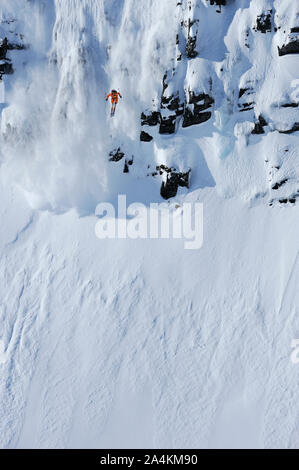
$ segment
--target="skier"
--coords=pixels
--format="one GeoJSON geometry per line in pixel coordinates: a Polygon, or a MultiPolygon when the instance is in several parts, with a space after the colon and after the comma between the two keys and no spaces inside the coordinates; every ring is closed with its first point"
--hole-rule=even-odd
{"type": "Polygon", "coordinates": [[[112,103],[111,110],[111,117],[113,117],[115,113],[116,106],[118,102],[118,97],[122,98],[122,96],[120,93],[113,89],[107,96],[106,98],[106,102],[111,96],[111,105],[112,103]]]}

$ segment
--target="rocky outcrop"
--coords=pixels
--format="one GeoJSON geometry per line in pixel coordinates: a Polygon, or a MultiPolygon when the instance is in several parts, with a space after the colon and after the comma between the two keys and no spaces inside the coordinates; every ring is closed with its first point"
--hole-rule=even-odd
{"type": "Polygon", "coordinates": [[[175,97],[172,96],[169,101],[169,104],[166,106],[168,110],[173,111],[175,112],[176,116],[182,115],[184,112],[185,104],[180,102],[179,96],[178,95],[175,97]]]}
{"type": "Polygon", "coordinates": [[[192,112],[190,108],[186,108],[186,110],[184,116],[182,127],[184,128],[199,124],[205,122],[210,119],[211,115],[211,112],[205,112],[201,113],[196,111],[196,109],[192,112]]]}
{"type": "Polygon", "coordinates": [[[282,56],[290,54],[298,54],[299,52],[299,27],[295,27],[291,28],[290,33],[288,36],[288,42],[281,47],[278,47],[278,52],[279,56],[282,56]]]}
{"type": "Polygon", "coordinates": [[[121,160],[124,156],[124,152],[121,151],[120,147],[119,147],[116,149],[112,150],[109,154],[109,161],[117,162],[121,160]]]}
{"type": "Polygon", "coordinates": [[[299,52],[299,38],[298,40],[292,41],[281,47],[282,48],[278,47],[278,52],[279,56],[282,56],[290,54],[298,54],[299,52]]]}
{"type": "Polygon", "coordinates": [[[187,58],[192,59],[198,56],[198,52],[196,49],[197,45],[197,28],[194,30],[193,26],[198,23],[199,19],[192,19],[192,20],[189,18],[187,23],[184,24],[187,25],[187,29],[186,48],[185,52],[187,58]]]}
{"type": "Polygon", "coordinates": [[[123,169],[123,173],[129,173],[129,166],[133,165],[133,155],[132,158],[129,160],[125,159],[124,167],[123,169]]]}
{"type": "Polygon", "coordinates": [[[123,173],[129,173],[129,169],[127,161],[125,160],[124,166],[123,173]]]}
{"type": "MultiPolygon", "coordinates": [[[[278,203],[281,204],[285,205],[285,204],[289,203],[293,205],[296,203],[296,200],[298,196],[297,194],[295,197],[286,198],[282,198],[278,200],[278,203]]],[[[275,201],[273,200],[272,199],[269,203],[269,206],[273,206],[275,201]]]]}
{"type": "Polygon", "coordinates": [[[225,0],[208,0],[210,1],[210,5],[215,5],[219,8],[216,11],[219,13],[221,13],[221,7],[226,5],[227,1],[225,0]]]}
{"type": "Polygon", "coordinates": [[[133,155],[132,158],[129,160],[125,159],[124,167],[123,172],[124,173],[129,173],[129,166],[133,165],[133,155]]]}
{"type": "MultiPolygon", "coordinates": [[[[205,93],[201,93],[197,94],[192,91],[188,91],[185,97],[177,84],[177,80],[184,71],[179,68],[184,66],[180,61],[182,58],[189,59],[194,59],[198,54],[197,41],[199,20],[196,16],[196,8],[194,2],[188,2],[188,10],[183,12],[188,14],[181,19],[180,28],[176,36],[176,46],[177,46],[175,66],[165,72],[162,81],[162,89],[160,101],[160,108],[149,113],[145,112],[141,114],[141,126],[145,125],[154,126],[159,125],[159,134],[174,134],[180,122],[180,117],[183,116],[182,123],[182,127],[187,127],[205,122],[212,116],[211,111],[206,111],[214,102],[213,98],[205,93]]],[[[225,5],[225,1],[211,2],[211,6],[215,4],[218,6],[225,5]]],[[[182,6],[182,2],[178,2],[176,6],[182,6]]],[[[147,137],[142,133],[142,139],[147,137]]]]}
{"type": "Polygon", "coordinates": [[[279,203],[283,204],[287,204],[288,202],[292,204],[293,204],[297,201],[296,200],[295,198],[288,198],[290,199],[284,198],[286,199],[279,199],[279,203]]]}
{"type": "Polygon", "coordinates": [[[249,85],[249,86],[243,88],[243,87],[239,89],[239,100],[238,107],[240,112],[251,110],[254,108],[255,103],[253,99],[254,92],[254,88],[253,87],[249,85]]]}
{"type": "Polygon", "coordinates": [[[249,92],[249,94],[252,90],[253,89],[248,87],[246,88],[240,88],[239,91],[239,99],[247,92],[249,92]]]}
{"type": "Polygon", "coordinates": [[[168,199],[176,196],[179,187],[189,187],[189,177],[191,170],[190,168],[187,172],[179,172],[173,167],[169,168],[165,165],[161,165],[156,167],[156,169],[161,175],[166,174],[166,180],[162,182],[160,193],[164,199],[168,199]]]}
{"type": "MultiPolygon", "coordinates": [[[[165,92],[168,86],[166,82],[167,73],[163,78],[163,86],[160,106],[162,111],[154,111],[148,114],[142,113],[141,116],[141,125],[155,126],[159,124],[159,134],[175,134],[177,118],[183,115],[182,127],[187,127],[205,122],[211,118],[212,112],[206,110],[210,108],[214,102],[214,99],[209,95],[205,93],[196,93],[190,90],[188,92],[187,104],[179,99],[179,93],[167,96],[165,92]],[[163,110],[167,110],[166,114],[163,110]]],[[[148,141],[147,132],[142,131],[140,135],[140,140],[148,141]]]]}
{"type": "Polygon", "coordinates": [[[10,59],[7,58],[8,44],[9,46],[8,41],[5,37],[0,46],[0,78],[2,78],[2,75],[7,74],[12,74],[13,72],[13,68],[10,59]]]}
{"type": "MultiPolygon", "coordinates": [[[[197,41],[198,37],[198,28],[199,18],[196,18],[195,15],[196,5],[190,1],[188,1],[188,11],[185,16],[183,12],[184,18],[180,23],[181,28],[180,29],[176,36],[177,54],[177,61],[181,61],[182,57],[186,57],[188,59],[195,59],[198,55],[197,41]]],[[[181,6],[183,4],[178,2],[177,6],[181,6]]]]}
{"type": "Polygon", "coordinates": [[[0,46],[0,60],[4,60],[6,59],[6,55],[8,50],[8,41],[5,37],[0,46]]]}
{"type": "Polygon", "coordinates": [[[11,63],[7,61],[0,61],[0,76],[2,79],[2,75],[7,74],[13,74],[14,72],[14,71],[13,67],[11,63]]]}
{"type": "Polygon", "coordinates": [[[179,95],[178,91],[177,93],[168,95],[166,91],[168,88],[168,80],[171,80],[172,74],[166,72],[163,77],[162,84],[162,88],[160,108],[161,110],[160,115],[160,119],[159,134],[172,134],[175,132],[176,122],[176,117],[183,113],[184,109],[184,103],[180,103],[179,95]],[[169,112],[175,113],[171,115],[169,112]],[[166,113],[162,110],[167,110],[166,113]]]}
{"type": "Polygon", "coordinates": [[[281,107],[285,108],[289,108],[289,107],[293,108],[297,108],[299,105],[299,103],[295,102],[291,102],[289,103],[285,103],[281,104],[281,107]]]}
{"type": "Polygon", "coordinates": [[[212,115],[210,111],[204,111],[210,107],[214,103],[214,99],[210,95],[203,93],[199,93],[197,96],[193,91],[189,91],[188,104],[185,109],[182,127],[185,128],[190,126],[199,124],[205,122],[210,119],[211,115],[212,115]]]}
{"type": "Polygon", "coordinates": [[[160,121],[159,133],[162,134],[172,134],[175,132],[176,122],[176,115],[162,118],[161,123],[160,121]]]}
{"type": "Polygon", "coordinates": [[[200,93],[197,95],[192,91],[189,90],[188,95],[188,104],[192,104],[196,105],[199,111],[201,111],[207,109],[214,103],[214,99],[212,97],[205,93],[200,93]]]}
{"type": "Polygon", "coordinates": [[[161,115],[160,112],[154,111],[152,112],[150,112],[147,116],[146,114],[142,112],[141,115],[141,125],[144,126],[144,125],[155,126],[160,123],[161,119],[161,115]]]}
{"type": "Polygon", "coordinates": [[[275,183],[272,187],[272,190],[277,190],[282,186],[288,181],[288,178],[284,178],[284,179],[280,181],[275,183]]]}
{"type": "Polygon", "coordinates": [[[268,125],[268,124],[264,118],[260,115],[257,122],[255,122],[254,129],[253,127],[252,134],[265,134],[264,127],[268,125]]]}
{"type": "Polygon", "coordinates": [[[193,36],[189,35],[187,40],[186,47],[186,56],[189,58],[193,58],[197,57],[198,53],[196,50],[197,36],[193,36]]]}
{"type": "Polygon", "coordinates": [[[292,127],[292,128],[285,130],[278,130],[279,133],[286,134],[291,134],[291,133],[299,131],[299,122],[295,122],[292,127]]]}
{"type": "Polygon", "coordinates": [[[167,73],[165,73],[163,77],[162,85],[161,104],[161,109],[167,109],[170,111],[174,111],[177,116],[183,114],[184,110],[184,103],[180,102],[179,91],[174,94],[167,95],[166,91],[168,87],[168,80],[172,78],[171,77],[169,78],[167,73]]]}
{"type": "Polygon", "coordinates": [[[254,101],[250,102],[246,102],[238,106],[241,107],[240,112],[244,112],[247,111],[254,109],[254,106],[255,102],[254,101]]]}
{"type": "Polygon", "coordinates": [[[10,43],[6,37],[5,37],[1,43],[0,48],[0,80],[4,74],[12,74],[14,71],[13,66],[10,59],[7,56],[7,52],[10,50],[22,50],[26,48],[27,47],[22,44],[12,43],[10,43]]]}

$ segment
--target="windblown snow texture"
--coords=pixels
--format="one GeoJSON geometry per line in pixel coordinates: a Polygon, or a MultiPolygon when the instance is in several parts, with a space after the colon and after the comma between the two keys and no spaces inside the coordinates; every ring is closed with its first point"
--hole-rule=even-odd
{"type": "Polygon", "coordinates": [[[299,136],[299,6],[295,0],[2,0],[0,6],[0,164],[1,219],[0,390],[0,444],[2,448],[129,447],[236,447],[299,448],[298,367],[290,361],[292,339],[299,338],[298,303],[299,258],[298,254],[299,136]],[[98,240],[94,233],[96,205],[102,201],[116,202],[118,194],[127,194],[128,202],[204,202],[204,244],[200,251],[183,250],[183,240],[98,240]],[[105,98],[113,87],[123,94],[112,120],[105,98]]]}

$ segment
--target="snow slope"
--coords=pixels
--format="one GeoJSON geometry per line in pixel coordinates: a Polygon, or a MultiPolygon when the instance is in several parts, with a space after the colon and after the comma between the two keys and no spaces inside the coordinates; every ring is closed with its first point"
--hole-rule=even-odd
{"type": "Polygon", "coordinates": [[[0,152],[1,230],[0,379],[0,444],[2,448],[139,447],[205,448],[210,447],[299,448],[298,367],[290,361],[292,339],[299,337],[298,304],[298,212],[299,176],[298,133],[294,127],[298,121],[298,54],[279,55],[278,50],[296,35],[290,29],[299,26],[299,10],[293,0],[229,0],[220,8],[206,0],[160,1],[116,0],[3,0],[0,6],[0,37],[27,47],[8,51],[15,74],[5,75],[0,83],[0,152]],[[189,188],[180,188],[172,202],[199,201],[204,203],[204,244],[200,250],[185,250],[183,240],[98,240],[95,235],[95,206],[102,201],[115,202],[118,194],[126,194],[129,202],[161,202],[160,186],[167,176],[155,168],[162,165],[181,173],[191,170],[189,188]],[[124,96],[112,121],[104,98],[111,88],[119,89],[124,96]],[[198,103],[209,118],[199,124],[184,125],[194,117],[198,103]],[[161,122],[154,126],[142,125],[141,112],[146,116],[160,112],[161,122]],[[181,109],[174,119],[174,132],[163,134],[160,126],[181,109]],[[119,162],[109,161],[109,153],[119,147],[125,155],[119,162]],[[142,129],[154,138],[149,142],[139,141],[142,129]],[[270,15],[264,32],[258,17],[270,15]],[[132,160],[128,173],[123,173],[124,163],[132,160]]]}

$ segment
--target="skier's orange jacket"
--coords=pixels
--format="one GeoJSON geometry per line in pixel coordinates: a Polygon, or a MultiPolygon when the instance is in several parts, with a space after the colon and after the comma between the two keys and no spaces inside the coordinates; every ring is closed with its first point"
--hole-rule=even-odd
{"type": "Polygon", "coordinates": [[[118,92],[112,92],[107,95],[106,100],[108,100],[110,96],[111,98],[111,102],[117,104],[118,102],[118,97],[122,98],[121,94],[118,92]]]}

